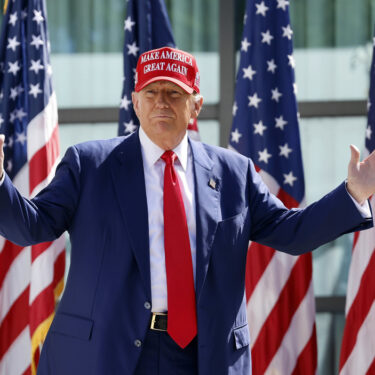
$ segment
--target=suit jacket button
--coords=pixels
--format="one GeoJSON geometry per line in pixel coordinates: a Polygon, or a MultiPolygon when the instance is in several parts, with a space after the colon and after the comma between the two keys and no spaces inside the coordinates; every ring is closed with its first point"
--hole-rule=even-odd
{"type": "Polygon", "coordinates": [[[151,308],[151,304],[149,302],[145,302],[144,305],[145,308],[149,310],[151,308]]]}
{"type": "Polygon", "coordinates": [[[138,339],[137,339],[134,341],[134,345],[139,348],[140,346],[141,348],[142,342],[138,339]]]}

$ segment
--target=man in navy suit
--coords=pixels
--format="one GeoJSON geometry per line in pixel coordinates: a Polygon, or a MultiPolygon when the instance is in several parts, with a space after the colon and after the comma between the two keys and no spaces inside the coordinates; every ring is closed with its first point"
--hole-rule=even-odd
{"type": "Polygon", "coordinates": [[[251,374],[251,363],[244,288],[246,252],[250,239],[294,255],[309,251],[347,232],[372,227],[372,218],[367,199],[375,190],[375,154],[360,163],[358,150],[353,146],[347,181],[317,202],[304,209],[287,210],[277,198],[271,195],[249,159],[228,150],[189,140],[186,133],[189,120],[197,117],[202,106],[202,99],[199,93],[199,75],[194,56],[168,47],[143,53],[138,62],[133,104],[141,125],[140,130],[127,137],[85,143],[69,148],[59,166],[51,184],[32,200],[23,199],[3,170],[3,149],[4,136],[0,136],[0,234],[22,246],[53,240],[65,231],[69,232],[72,246],[71,265],[65,290],[43,348],[38,375],[177,374],[251,374]]]}

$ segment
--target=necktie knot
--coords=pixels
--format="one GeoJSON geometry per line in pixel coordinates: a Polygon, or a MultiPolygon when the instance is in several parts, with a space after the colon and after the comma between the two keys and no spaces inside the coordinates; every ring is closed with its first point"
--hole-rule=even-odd
{"type": "Polygon", "coordinates": [[[163,159],[166,164],[172,164],[172,166],[174,162],[177,157],[177,156],[173,151],[169,150],[167,151],[165,151],[163,155],[162,154],[161,159],[163,159]]]}

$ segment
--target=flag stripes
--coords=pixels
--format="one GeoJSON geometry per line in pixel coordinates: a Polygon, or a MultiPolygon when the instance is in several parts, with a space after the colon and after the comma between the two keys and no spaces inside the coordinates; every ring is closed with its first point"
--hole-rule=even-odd
{"type": "MultiPolygon", "coordinates": [[[[6,135],[5,152],[5,170],[22,196],[32,198],[51,181],[58,160],[59,152],[59,139],[56,96],[52,88],[49,46],[44,0],[14,0],[8,3],[9,8],[3,20],[0,52],[2,69],[0,69],[1,95],[0,99],[1,115],[0,131],[6,135]],[[18,42],[18,47],[9,47],[10,39],[18,42]],[[39,45],[34,44],[32,39],[39,39],[39,45]],[[39,66],[32,70],[31,66],[39,66]]],[[[14,375],[27,374],[35,375],[41,347],[53,317],[55,304],[62,291],[65,268],[65,240],[63,236],[52,242],[24,247],[15,245],[4,239],[0,239],[0,374],[14,375]]]]}
{"type": "MultiPolygon", "coordinates": [[[[312,268],[306,269],[306,265],[302,256],[300,256],[291,270],[287,281],[284,285],[278,296],[277,301],[274,305],[270,313],[266,315],[267,317],[258,335],[252,348],[252,355],[256,358],[260,358],[254,364],[254,369],[255,373],[260,374],[264,373],[271,364],[276,353],[280,347],[283,339],[292,327],[291,322],[299,306],[307,293],[308,289],[310,283],[301,282],[301,278],[305,275],[311,278],[312,268]],[[266,353],[261,352],[266,345],[268,349],[266,353]]],[[[300,348],[293,347],[297,350],[297,355],[299,355],[298,348],[301,352],[306,343],[300,348]]],[[[294,358],[295,362],[298,359],[294,358]]],[[[288,370],[286,373],[290,373],[288,370]]]]}
{"type": "MultiPolygon", "coordinates": [[[[340,357],[339,370],[339,375],[360,374],[371,374],[375,373],[374,365],[375,357],[375,278],[374,270],[375,268],[375,229],[373,228],[368,230],[355,233],[353,243],[352,256],[349,273],[346,301],[346,320],[342,342],[340,357]]],[[[368,105],[367,127],[365,133],[365,146],[364,159],[375,149],[375,43],[374,45],[370,76],[370,85],[368,105]]],[[[375,196],[370,197],[370,203],[373,214],[375,211],[375,196]]]]}
{"type": "MultiPolygon", "coordinates": [[[[271,192],[281,200],[287,208],[304,207],[304,179],[299,135],[292,37],[293,32],[290,26],[289,9],[289,2],[284,0],[266,0],[259,2],[255,0],[247,0],[237,79],[235,99],[233,106],[233,123],[229,142],[231,148],[252,159],[258,172],[271,192]]],[[[315,316],[315,304],[312,280],[312,259],[311,254],[294,257],[255,243],[250,243],[246,264],[246,289],[248,318],[251,340],[253,375],[278,374],[282,375],[315,373],[317,366],[317,358],[315,316]]]]}

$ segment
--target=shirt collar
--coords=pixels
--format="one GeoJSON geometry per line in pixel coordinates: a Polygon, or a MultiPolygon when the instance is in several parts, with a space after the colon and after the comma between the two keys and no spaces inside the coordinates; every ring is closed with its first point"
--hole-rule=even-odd
{"type": "MultiPolygon", "coordinates": [[[[165,151],[154,143],[147,135],[141,127],[139,129],[139,135],[143,157],[149,167],[151,167],[158,161],[165,151]]],[[[180,163],[185,172],[187,168],[188,150],[188,142],[187,131],[182,141],[172,150],[177,156],[180,163]]]]}

